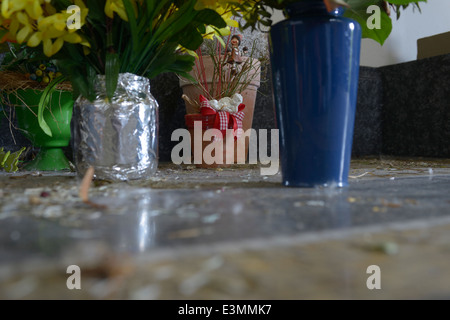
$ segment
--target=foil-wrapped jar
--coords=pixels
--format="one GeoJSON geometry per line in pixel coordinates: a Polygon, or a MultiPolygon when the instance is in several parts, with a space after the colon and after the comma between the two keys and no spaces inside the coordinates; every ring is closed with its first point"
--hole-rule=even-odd
{"type": "Polygon", "coordinates": [[[111,101],[108,101],[105,84],[105,76],[99,75],[96,80],[96,98],[92,102],[81,96],[75,101],[71,127],[73,155],[73,159],[78,175],[83,176],[88,168],[93,166],[95,174],[95,178],[103,180],[118,181],[134,180],[138,179],[145,180],[149,178],[156,172],[158,165],[158,104],[150,91],[150,79],[129,73],[124,73],[119,75],[117,88],[111,101]]]}

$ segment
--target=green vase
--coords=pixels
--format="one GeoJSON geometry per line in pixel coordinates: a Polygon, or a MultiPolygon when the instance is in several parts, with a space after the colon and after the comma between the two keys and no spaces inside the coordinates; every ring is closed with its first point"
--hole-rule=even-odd
{"type": "Polygon", "coordinates": [[[19,90],[15,93],[9,95],[10,102],[15,107],[15,111],[17,122],[19,128],[26,138],[30,140],[32,144],[40,149],[35,158],[24,166],[24,170],[35,171],[56,171],[70,169],[70,163],[64,153],[63,148],[68,146],[71,138],[70,127],[74,102],[72,97],[72,93],[68,91],[55,91],[52,95],[49,108],[44,108],[43,117],[50,129],[52,136],[47,135],[40,126],[37,118],[39,101],[43,93],[41,90],[27,89],[25,90],[19,90]]]}

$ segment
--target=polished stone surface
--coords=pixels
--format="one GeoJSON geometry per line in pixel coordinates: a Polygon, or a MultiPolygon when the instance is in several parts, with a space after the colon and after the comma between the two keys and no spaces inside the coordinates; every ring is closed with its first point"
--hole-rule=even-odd
{"type": "Polygon", "coordinates": [[[122,183],[94,181],[89,191],[89,202],[84,202],[79,198],[80,180],[73,172],[36,172],[0,173],[0,299],[383,299],[450,299],[450,241],[450,161],[446,159],[398,159],[384,158],[353,159],[348,188],[288,188],[281,186],[281,175],[261,176],[258,166],[237,166],[219,169],[206,169],[162,163],[156,175],[144,182],[122,183]],[[82,290],[70,290],[66,287],[67,269],[71,264],[81,267],[82,290]],[[381,289],[369,290],[366,285],[369,265],[378,265],[381,270],[381,289]]]}

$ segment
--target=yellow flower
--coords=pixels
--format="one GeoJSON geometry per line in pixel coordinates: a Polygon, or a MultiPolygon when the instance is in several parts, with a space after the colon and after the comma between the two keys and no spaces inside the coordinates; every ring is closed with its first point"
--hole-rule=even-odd
{"type": "Polygon", "coordinates": [[[122,0],[107,0],[105,6],[105,13],[108,17],[112,19],[114,15],[114,11],[115,12],[119,15],[122,20],[127,21],[128,21],[128,17],[122,0]]]}
{"type": "Polygon", "coordinates": [[[17,18],[15,13],[13,17],[12,15],[12,18],[10,22],[9,27],[8,29],[10,34],[12,38],[16,39],[16,35],[18,30],[19,30],[20,24],[17,18]]]}
{"type": "Polygon", "coordinates": [[[221,16],[228,26],[219,30],[214,29],[208,26],[206,32],[202,35],[206,39],[213,39],[215,36],[221,43],[223,42],[221,38],[223,36],[230,35],[230,27],[235,28],[239,27],[239,22],[233,19],[233,14],[231,9],[233,8],[233,3],[235,4],[242,0],[228,1],[230,0],[197,0],[196,4],[194,8],[197,10],[201,10],[206,8],[214,10],[221,16]]]}
{"type": "Polygon", "coordinates": [[[220,6],[222,7],[226,7],[228,5],[226,4],[235,3],[238,1],[216,0],[199,0],[196,2],[195,9],[197,10],[201,10],[206,8],[214,10],[216,10],[216,8],[220,6]]]}
{"type": "Polygon", "coordinates": [[[227,3],[226,2],[228,1],[212,0],[197,0],[195,5],[194,8],[196,10],[210,9],[215,10],[219,7],[225,7],[227,3]]]}
{"type": "Polygon", "coordinates": [[[25,10],[28,15],[33,19],[38,19],[43,13],[41,6],[44,2],[44,0],[3,0],[1,4],[1,12],[4,18],[9,18],[14,12],[25,10]]]}
{"type": "Polygon", "coordinates": [[[89,43],[82,38],[78,33],[72,32],[66,28],[66,22],[69,14],[65,13],[59,13],[40,19],[37,26],[37,31],[32,34],[28,40],[27,45],[31,47],[37,47],[42,41],[44,50],[44,54],[49,57],[58,52],[63,46],[64,42],[75,43],[79,43],[85,46],[90,47],[89,43]]]}
{"type": "Polygon", "coordinates": [[[33,31],[33,28],[31,24],[27,15],[22,12],[17,12],[16,17],[18,22],[24,26],[17,32],[16,36],[16,40],[20,43],[24,42],[33,31]]]}
{"type": "Polygon", "coordinates": [[[200,0],[196,2],[195,8],[196,10],[200,10],[206,8],[215,10],[217,6],[217,1],[215,0],[200,0]]]}
{"type": "MultiPolygon", "coordinates": [[[[1,6],[1,18],[3,27],[6,27],[2,21],[8,21],[7,29],[9,37],[16,40],[19,43],[27,42],[27,46],[35,47],[43,43],[44,54],[50,57],[56,53],[61,49],[65,42],[74,43],[79,43],[85,47],[90,47],[89,43],[73,29],[68,29],[67,24],[68,18],[72,15],[64,10],[59,14],[51,4],[50,0],[0,0],[1,6]]],[[[80,7],[81,25],[84,25],[88,11],[82,0],[76,0],[71,2],[80,7]]]]}
{"type": "Polygon", "coordinates": [[[64,42],[73,43],[79,43],[84,46],[90,47],[90,44],[86,41],[79,35],[77,33],[73,33],[58,31],[54,29],[45,29],[47,30],[35,32],[30,38],[26,44],[31,47],[36,47],[42,42],[43,44],[44,54],[49,57],[53,55],[59,51],[63,47],[64,42]],[[53,39],[57,39],[54,42],[53,39]]]}
{"type": "Polygon", "coordinates": [[[221,36],[226,36],[231,34],[231,32],[229,28],[224,28],[217,30],[211,27],[212,26],[208,26],[207,25],[205,34],[203,34],[203,38],[208,39],[212,39],[215,37],[216,37],[220,40],[218,41],[222,40],[221,36]]]}
{"type": "Polygon", "coordinates": [[[75,0],[75,6],[76,4],[79,8],[80,6],[81,12],[80,10],[81,26],[83,26],[85,24],[87,15],[88,15],[89,10],[85,5],[82,0],[75,0]]]}
{"type": "Polygon", "coordinates": [[[239,23],[235,20],[233,19],[233,15],[231,9],[228,7],[218,6],[215,10],[216,12],[220,14],[223,19],[227,24],[230,27],[239,27],[239,23]]]}

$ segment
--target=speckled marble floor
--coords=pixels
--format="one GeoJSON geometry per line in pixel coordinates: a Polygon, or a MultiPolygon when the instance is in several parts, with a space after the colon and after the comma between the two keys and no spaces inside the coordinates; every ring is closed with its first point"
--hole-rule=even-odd
{"type": "Polygon", "coordinates": [[[80,179],[71,172],[0,172],[0,299],[289,299],[450,299],[450,159],[353,159],[348,188],[286,188],[281,186],[281,175],[261,176],[258,166],[241,166],[219,169],[206,169],[162,163],[156,175],[146,182],[122,183],[94,182],[89,191],[90,205],[79,198],[80,179]],[[66,285],[69,265],[78,265],[81,271],[81,289],[69,290],[66,285]],[[367,282],[370,276],[368,266],[379,266],[381,289],[368,289],[367,282]]]}

